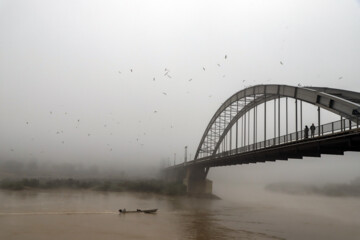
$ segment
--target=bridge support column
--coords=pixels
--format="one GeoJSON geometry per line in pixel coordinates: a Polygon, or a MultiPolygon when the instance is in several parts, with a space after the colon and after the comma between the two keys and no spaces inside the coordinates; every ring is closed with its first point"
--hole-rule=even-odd
{"type": "Polygon", "coordinates": [[[207,174],[209,170],[209,168],[199,167],[190,167],[192,168],[187,168],[185,177],[183,181],[184,184],[187,188],[187,193],[191,195],[197,195],[212,194],[212,181],[206,179],[207,174]]]}

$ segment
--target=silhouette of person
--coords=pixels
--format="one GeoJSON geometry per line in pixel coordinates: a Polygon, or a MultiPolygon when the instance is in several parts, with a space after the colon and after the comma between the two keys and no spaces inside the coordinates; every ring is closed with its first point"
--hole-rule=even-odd
{"type": "Polygon", "coordinates": [[[311,127],[310,125],[311,137],[313,138],[314,137],[315,129],[314,123],[312,123],[311,127]]]}
{"type": "Polygon", "coordinates": [[[309,134],[309,129],[307,125],[306,124],[304,131],[304,138],[307,139],[309,134]]]}

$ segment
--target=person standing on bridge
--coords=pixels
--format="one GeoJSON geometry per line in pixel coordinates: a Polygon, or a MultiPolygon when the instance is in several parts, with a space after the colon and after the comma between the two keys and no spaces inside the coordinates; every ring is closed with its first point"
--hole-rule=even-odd
{"type": "Polygon", "coordinates": [[[312,139],[314,137],[315,129],[314,123],[313,122],[310,128],[311,134],[312,139]]]}
{"type": "Polygon", "coordinates": [[[304,138],[307,139],[308,138],[309,130],[308,126],[306,124],[304,131],[304,138]]]}

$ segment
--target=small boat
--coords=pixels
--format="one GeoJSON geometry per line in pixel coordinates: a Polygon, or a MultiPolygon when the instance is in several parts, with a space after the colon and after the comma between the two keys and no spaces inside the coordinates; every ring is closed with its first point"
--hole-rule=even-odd
{"type": "Polygon", "coordinates": [[[135,211],[129,211],[125,209],[119,209],[119,211],[118,209],[119,213],[136,213],[143,212],[139,209],[138,209],[135,211]]]}
{"type": "Polygon", "coordinates": [[[156,213],[157,211],[157,209],[151,209],[147,210],[141,210],[145,213],[156,213]]]}
{"type": "Polygon", "coordinates": [[[119,213],[138,213],[142,212],[147,213],[154,213],[158,210],[156,209],[150,209],[144,210],[138,209],[135,211],[129,211],[125,209],[119,209],[119,211],[118,209],[119,213]]]}

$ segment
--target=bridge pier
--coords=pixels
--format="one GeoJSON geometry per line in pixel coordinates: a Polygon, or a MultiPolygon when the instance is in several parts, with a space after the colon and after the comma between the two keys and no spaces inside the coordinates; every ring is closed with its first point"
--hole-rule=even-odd
{"type": "Polygon", "coordinates": [[[163,177],[166,181],[182,183],[186,187],[186,191],[188,195],[197,196],[212,195],[212,181],[206,178],[210,167],[188,166],[187,167],[179,168],[167,169],[162,172],[163,177]]]}
{"type": "Polygon", "coordinates": [[[183,184],[185,185],[187,189],[187,193],[191,195],[205,195],[212,194],[212,181],[206,178],[207,174],[208,174],[209,168],[201,167],[188,167],[186,170],[186,174],[184,179],[183,180],[183,184]]]}

